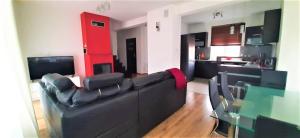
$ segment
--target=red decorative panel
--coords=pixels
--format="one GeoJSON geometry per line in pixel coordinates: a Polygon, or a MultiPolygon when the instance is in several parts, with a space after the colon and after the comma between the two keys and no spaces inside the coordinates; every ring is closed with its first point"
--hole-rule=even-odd
{"type": "Polygon", "coordinates": [[[242,33],[240,33],[240,26],[245,24],[243,23],[240,23],[236,24],[231,24],[219,26],[214,26],[212,27],[211,36],[211,45],[214,46],[219,46],[236,45],[241,45],[242,37],[242,33]],[[234,29],[233,34],[230,34],[230,29],[233,25],[234,29]]]}
{"type": "Polygon", "coordinates": [[[113,57],[112,50],[110,42],[110,18],[108,17],[90,13],[84,12],[81,15],[82,37],[83,35],[83,45],[85,56],[85,64],[86,76],[90,76],[94,75],[93,66],[95,64],[106,63],[110,63],[112,68],[112,73],[113,71],[113,57]]]}

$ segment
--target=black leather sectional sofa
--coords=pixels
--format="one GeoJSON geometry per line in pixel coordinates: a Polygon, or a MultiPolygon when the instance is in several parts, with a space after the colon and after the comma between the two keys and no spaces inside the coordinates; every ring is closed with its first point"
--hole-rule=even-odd
{"type": "Polygon", "coordinates": [[[78,88],[66,78],[58,74],[51,74],[45,75],[39,83],[41,87],[41,102],[45,117],[51,137],[74,138],[85,138],[104,137],[111,138],[115,137],[132,138],[142,137],[148,132],[184,105],[186,101],[186,89],[176,89],[175,78],[166,71],[152,74],[147,76],[131,79],[124,79],[123,74],[118,73],[99,75],[84,79],[84,88],[78,88]]]}

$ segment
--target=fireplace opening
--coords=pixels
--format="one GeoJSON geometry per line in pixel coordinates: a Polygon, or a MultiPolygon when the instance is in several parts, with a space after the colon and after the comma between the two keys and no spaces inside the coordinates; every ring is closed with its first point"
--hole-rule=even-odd
{"type": "Polygon", "coordinates": [[[98,74],[107,73],[112,73],[112,67],[110,63],[102,63],[100,64],[95,64],[93,65],[94,75],[98,74]]]}

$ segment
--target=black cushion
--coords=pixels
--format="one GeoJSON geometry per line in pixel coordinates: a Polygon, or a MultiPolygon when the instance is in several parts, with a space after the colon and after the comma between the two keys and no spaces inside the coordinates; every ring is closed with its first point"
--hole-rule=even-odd
{"type": "Polygon", "coordinates": [[[72,106],[72,98],[75,93],[77,89],[78,88],[74,87],[73,88],[63,91],[56,91],[55,95],[56,95],[58,101],[63,104],[68,106],[72,106]]]}
{"type": "Polygon", "coordinates": [[[93,102],[94,101],[100,98],[104,98],[118,94],[121,90],[120,86],[117,84],[109,87],[100,88],[96,90],[90,91],[89,91],[85,89],[78,89],[72,98],[73,104],[73,106],[78,106],[93,102]]]}
{"type": "Polygon", "coordinates": [[[128,79],[124,79],[120,87],[121,91],[121,93],[124,93],[128,91],[132,88],[133,84],[132,80],[127,78],[128,79]]]}
{"type": "Polygon", "coordinates": [[[86,89],[90,91],[99,89],[100,88],[111,86],[122,83],[124,77],[123,73],[108,73],[104,74],[101,74],[86,78],[83,82],[86,89]]]}
{"type": "Polygon", "coordinates": [[[87,90],[83,89],[78,89],[72,98],[73,104],[73,106],[77,106],[86,104],[96,100],[98,98],[99,94],[97,91],[87,92],[87,90]]]}
{"type": "Polygon", "coordinates": [[[168,71],[164,71],[160,73],[164,74],[163,75],[163,80],[165,80],[169,79],[174,78],[172,74],[168,71]]]}
{"type": "Polygon", "coordinates": [[[158,73],[154,73],[149,75],[136,78],[135,78],[132,80],[134,88],[135,89],[140,89],[146,86],[159,82],[163,80],[166,74],[164,73],[166,72],[156,72],[158,73]]]}
{"type": "Polygon", "coordinates": [[[58,90],[62,92],[67,90],[70,89],[75,86],[74,84],[69,78],[56,73],[51,73],[53,74],[47,74],[42,77],[42,81],[44,82],[46,86],[49,91],[56,91],[54,90],[53,89],[53,88],[58,90]],[[50,86],[51,85],[53,86],[50,86]]]}

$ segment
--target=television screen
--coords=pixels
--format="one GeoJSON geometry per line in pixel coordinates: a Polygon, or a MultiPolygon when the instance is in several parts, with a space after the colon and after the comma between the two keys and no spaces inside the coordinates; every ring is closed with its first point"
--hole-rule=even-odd
{"type": "Polygon", "coordinates": [[[74,65],[74,61],[73,56],[54,56],[50,57],[27,57],[29,70],[31,80],[41,79],[43,75],[50,73],[58,73],[62,75],[73,75],[75,74],[74,65]]]}

